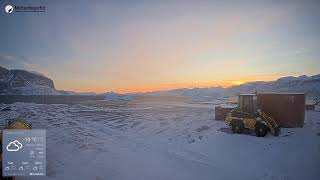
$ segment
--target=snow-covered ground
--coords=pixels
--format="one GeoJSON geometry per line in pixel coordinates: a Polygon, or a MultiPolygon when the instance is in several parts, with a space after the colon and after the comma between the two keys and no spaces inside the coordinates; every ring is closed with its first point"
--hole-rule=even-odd
{"type": "Polygon", "coordinates": [[[8,105],[0,104],[0,108],[11,106],[12,111],[2,111],[0,116],[1,120],[8,118],[21,117],[31,122],[34,128],[47,130],[47,177],[17,178],[18,179],[51,179],[118,180],[147,180],[151,179],[168,180],[201,180],[224,179],[228,180],[241,179],[272,179],[276,180],[289,179],[302,179],[315,180],[320,178],[320,111],[306,111],[305,127],[301,128],[283,129],[280,137],[268,136],[263,138],[259,138],[249,134],[232,134],[222,121],[214,121],[213,105],[207,104],[191,104],[180,102],[135,102],[110,104],[100,102],[94,105],[45,105],[29,103],[16,103],[8,105]]]}

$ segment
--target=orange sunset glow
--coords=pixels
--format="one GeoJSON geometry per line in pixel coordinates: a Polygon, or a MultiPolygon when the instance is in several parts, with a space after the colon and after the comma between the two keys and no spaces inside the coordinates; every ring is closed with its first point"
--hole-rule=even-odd
{"type": "MultiPolygon", "coordinates": [[[[301,19],[306,18],[311,22],[313,16],[307,17],[303,14],[299,14],[305,7],[298,3],[279,5],[267,2],[253,3],[249,6],[236,1],[231,4],[227,2],[217,2],[205,1],[201,3],[190,1],[182,3],[178,1],[158,2],[147,2],[131,6],[124,3],[113,3],[107,1],[98,5],[94,3],[87,5],[85,14],[76,13],[78,9],[73,4],[66,3],[66,10],[60,10],[60,7],[52,6],[52,10],[38,16],[25,16],[23,22],[29,22],[22,26],[23,34],[13,31],[3,32],[3,38],[9,37],[14,39],[3,39],[8,43],[2,46],[0,54],[1,62],[5,67],[31,70],[43,73],[53,80],[57,89],[69,90],[79,92],[94,92],[99,93],[111,91],[122,93],[155,91],[182,88],[207,87],[219,86],[226,87],[254,81],[272,81],[284,76],[315,75],[319,73],[320,66],[319,59],[319,38],[316,23],[312,23],[310,29],[301,19]]],[[[7,23],[8,29],[17,29],[13,24],[7,23]]]]}
{"type": "Polygon", "coordinates": [[[151,85],[139,86],[132,84],[127,87],[116,89],[118,88],[111,89],[107,89],[103,86],[79,86],[75,89],[71,89],[71,90],[79,92],[91,92],[102,93],[107,91],[108,90],[119,93],[128,93],[145,92],[160,91],[165,90],[169,90],[183,88],[198,88],[219,87],[230,87],[230,86],[243,84],[247,82],[258,81],[270,81],[275,80],[279,77],[267,76],[265,77],[252,77],[244,78],[244,80],[240,80],[220,81],[221,82],[214,81],[210,82],[190,83],[182,83],[172,84],[156,85],[158,84],[151,85]]]}

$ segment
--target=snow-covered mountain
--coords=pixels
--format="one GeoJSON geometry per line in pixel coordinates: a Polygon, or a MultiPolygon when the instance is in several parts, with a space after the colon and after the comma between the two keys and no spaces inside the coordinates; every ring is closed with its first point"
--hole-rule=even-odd
{"type": "Polygon", "coordinates": [[[157,91],[153,92],[145,93],[145,95],[156,96],[176,96],[189,97],[193,100],[191,101],[212,101],[217,98],[225,95],[226,91],[226,89],[222,87],[210,87],[208,88],[188,88],[176,89],[165,91],[157,91]]]}
{"type": "Polygon", "coordinates": [[[109,92],[101,94],[98,95],[103,95],[105,96],[105,100],[110,101],[128,101],[132,100],[132,96],[131,95],[123,94],[116,93],[112,92],[109,92]]]}
{"type": "Polygon", "coordinates": [[[79,92],[60,90],[55,89],[54,82],[53,80],[38,72],[34,71],[19,70],[13,69],[15,70],[9,70],[5,68],[0,66],[0,95],[97,95],[93,92],[79,92]]]}
{"type": "MultiPolygon", "coordinates": [[[[198,88],[186,88],[163,91],[159,91],[144,93],[118,94],[111,92],[103,94],[101,95],[105,95],[107,100],[131,100],[131,98],[138,95],[157,96],[175,96],[190,97],[194,101],[211,101],[220,97],[236,95],[240,93],[269,92],[280,92],[303,93],[307,94],[308,98],[320,100],[320,74],[312,76],[303,75],[298,77],[289,76],[280,78],[275,81],[267,81],[269,82],[262,81],[250,82],[226,88],[220,87],[198,88]]],[[[53,80],[43,75],[36,72],[31,72],[23,70],[9,70],[0,66],[0,94],[34,95],[97,95],[94,93],[82,93],[60,90],[55,89],[53,80]]]]}
{"type": "Polygon", "coordinates": [[[78,95],[89,96],[93,96],[98,95],[94,92],[80,92],[70,91],[62,90],[58,90],[61,95],[78,95]]]}
{"type": "Polygon", "coordinates": [[[0,94],[5,94],[26,95],[57,95],[61,93],[55,89],[53,80],[37,73],[27,71],[23,70],[9,70],[5,68],[0,66],[0,94]]]}
{"type": "Polygon", "coordinates": [[[290,76],[286,77],[279,78],[278,80],[274,81],[265,82],[261,81],[255,82],[250,82],[228,88],[229,91],[234,94],[243,93],[264,92],[280,92],[301,93],[306,93],[308,97],[313,98],[319,98],[320,96],[320,73],[319,75],[309,76],[304,75],[297,77],[290,76]]]}
{"type": "Polygon", "coordinates": [[[148,95],[156,96],[159,95],[169,95],[184,96],[191,97],[193,101],[211,101],[219,97],[229,96],[233,96],[241,93],[268,92],[277,92],[300,93],[306,93],[308,98],[320,100],[320,73],[319,75],[309,76],[304,75],[297,77],[289,76],[280,78],[275,81],[260,81],[250,82],[239,85],[232,86],[227,88],[219,87],[200,88],[196,88],[186,89],[187,88],[164,91],[160,91],[145,93],[148,95]]]}

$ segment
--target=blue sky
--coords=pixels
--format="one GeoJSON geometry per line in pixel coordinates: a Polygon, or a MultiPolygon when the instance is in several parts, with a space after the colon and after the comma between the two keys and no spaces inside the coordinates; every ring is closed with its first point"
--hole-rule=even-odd
{"type": "Polygon", "coordinates": [[[127,92],[138,91],[146,91],[184,87],[221,85],[226,86],[243,82],[259,80],[272,80],[282,76],[292,75],[296,76],[304,74],[310,75],[319,74],[320,65],[319,61],[320,53],[320,1],[183,1],[67,1],[9,1],[1,0],[0,20],[1,24],[0,65],[10,68],[17,68],[37,71],[47,75],[54,80],[57,88],[66,90],[102,92],[109,91],[127,92]],[[46,5],[46,13],[19,13],[5,14],[4,9],[5,4],[20,5],[46,5]]]}

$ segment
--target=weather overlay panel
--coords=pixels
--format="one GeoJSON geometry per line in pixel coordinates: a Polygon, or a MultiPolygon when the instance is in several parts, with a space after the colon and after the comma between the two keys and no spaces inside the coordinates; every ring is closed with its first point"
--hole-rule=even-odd
{"type": "Polygon", "coordinates": [[[46,130],[3,130],[2,141],[2,150],[3,154],[2,158],[2,176],[37,176],[46,175],[46,130]]]}

